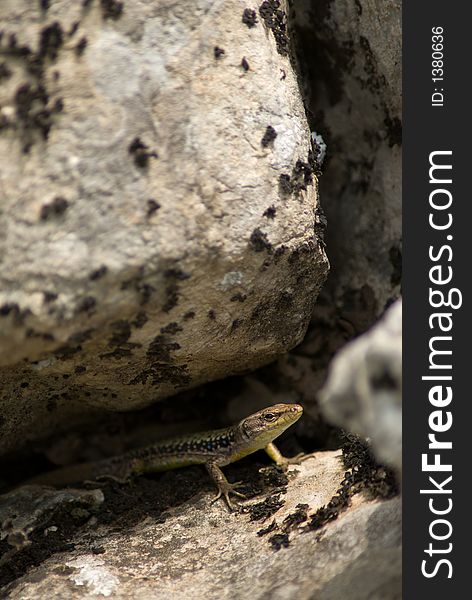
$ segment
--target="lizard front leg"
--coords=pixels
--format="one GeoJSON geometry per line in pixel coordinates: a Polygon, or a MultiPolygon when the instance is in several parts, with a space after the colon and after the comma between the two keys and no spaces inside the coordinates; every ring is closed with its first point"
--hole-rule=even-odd
{"type": "Polygon", "coordinates": [[[296,456],[289,458],[284,457],[280,452],[273,442],[270,442],[264,449],[269,456],[277,465],[285,468],[291,464],[297,464],[311,457],[311,454],[306,455],[302,453],[296,455],[296,456]]]}
{"type": "Polygon", "coordinates": [[[224,474],[216,463],[211,462],[205,464],[208,472],[209,473],[218,489],[218,494],[212,501],[212,503],[219,499],[222,495],[231,511],[235,509],[235,507],[228,496],[232,494],[244,499],[247,498],[242,494],[234,490],[244,484],[241,482],[237,482],[233,484],[229,483],[224,474]]]}

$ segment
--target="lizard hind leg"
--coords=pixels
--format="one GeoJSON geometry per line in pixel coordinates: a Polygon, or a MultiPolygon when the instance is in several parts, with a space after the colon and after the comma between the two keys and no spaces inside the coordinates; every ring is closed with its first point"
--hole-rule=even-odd
{"type": "Polygon", "coordinates": [[[242,486],[244,482],[238,482],[231,484],[227,479],[219,467],[214,463],[206,463],[206,468],[218,489],[218,493],[212,500],[213,503],[223,496],[230,511],[234,511],[236,507],[230,499],[230,493],[238,497],[244,499],[247,497],[236,491],[237,488],[242,486]]]}

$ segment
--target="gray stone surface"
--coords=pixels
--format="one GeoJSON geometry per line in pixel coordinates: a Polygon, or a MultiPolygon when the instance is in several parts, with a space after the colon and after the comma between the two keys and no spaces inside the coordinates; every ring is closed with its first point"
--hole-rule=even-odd
{"type": "Polygon", "coordinates": [[[346,346],[340,351],[331,364],[327,381],[319,394],[322,412],[330,422],[371,440],[376,456],[380,461],[401,471],[402,449],[402,304],[399,299],[387,312],[381,321],[370,331],[346,346]]]}
{"type": "Polygon", "coordinates": [[[332,272],[329,282],[333,302],[357,330],[362,325],[354,320],[353,305],[361,306],[371,323],[382,313],[387,302],[399,295],[402,238],[401,219],[401,138],[402,119],[401,58],[401,0],[328,0],[320,2],[301,0],[293,3],[295,31],[299,48],[299,61],[304,77],[311,127],[323,136],[328,145],[328,153],[320,188],[323,208],[328,216],[327,239],[332,272]]]}
{"type": "Polygon", "coordinates": [[[0,87],[0,401],[0,453],[99,410],[126,410],[139,408],[184,389],[269,362],[302,339],[329,264],[314,232],[317,192],[316,179],[304,190],[287,195],[278,185],[281,173],[291,173],[298,160],[307,161],[311,138],[296,80],[287,57],[277,53],[275,38],[260,19],[252,29],[242,22],[243,9],[257,2],[143,0],[121,3],[57,0],[41,11],[39,2],[7,0],[0,3],[1,31],[0,58],[5,76],[0,87]],[[261,142],[269,124],[278,136],[264,146],[261,142]],[[225,50],[216,58],[215,46],[225,50]],[[249,71],[240,65],[245,56],[249,71]]]}
{"type": "MultiPolygon", "coordinates": [[[[400,572],[401,519],[398,499],[381,502],[368,502],[356,495],[351,507],[336,520],[320,531],[306,531],[304,522],[290,530],[288,547],[275,551],[268,541],[272,534],[258,537],[257,532],[271,522],[251,522],[247,514],[229,514],[222,503],[209,504],[210,495],[206,493],[164,513],[167,519],[163,523],[149,517],[132,526],[121,528],[97,527],[93,520],[71,540],[75,549],[54,555],[4,590],[12,600],[57,598],[90,599],[107,597],[119,599],[235,599],[309,599],[396,600],[401,597],[400,572]],[[90,551],[90,545],[100,546],[104,552],[97,555],[90,551]]],[[[282,496],[286,503],[273,515],[281,531],[284,519],[301,503],[309,505],[309,514],[328,502],[338,489],[344,474],[338,452],[324,452],[296,467],[291,467],[287,493],[282,496]]]]}

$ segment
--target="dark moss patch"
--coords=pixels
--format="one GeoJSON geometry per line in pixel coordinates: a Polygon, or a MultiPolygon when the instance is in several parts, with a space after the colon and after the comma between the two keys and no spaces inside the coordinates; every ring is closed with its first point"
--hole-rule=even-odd
{"type": "Polygon", "coordinates": [[[183,328],[176,322],[172,322],[167,325],[166,326],[161,328],[160,331],[161,334],[168,334],[173,335],[177,333],[178,332],[183,331],[183,328]]]}
{"type": "Polygon", "coordinates": [[[112,352],[104,353],[99,355],[100,359],[113,359],[120,360],[124,358],[128,358],[133,356],[133,350],[142,346],[138,343],[132,343],[126,342],[121,345],[115,348],[112,352]]]}
{"type": "Polygon", "coordinates": [[[290,175],[285,173],[281,173],[279,177],[279,191],[284,195],[290,195],[294,190],[294,185],[292,184],[290,175]]]}
{"type": "Polygon", "coordinates": [[[105,265],[101,265],[101,266],[90,273],[89,278],[91,281],[95,281],[100,279],[105,276],[108,271],[108,267],[105,265]]]}
{"type": "Polygon", "coordinates": [[[307,527],[311,530],[318,530],[329,522],[337,519],[340,513],[350,505],[351,498],[355,493],[362,492],[370,499],[381,498],[385,499],[390,498],[398,494],[398,486],[393,471],[376,463],[370,448],[359,437],[352,434],[344,433],[342,445],[343,463],[347,470],[340,488],[327,505],[322,507],[311,517],[307,527]]]}
{"type": "Polygon", "coordinates": [[[250,67],[248,62],[246,58],[244,57],[243,57],[241,62],[241,66],[245,72],[249,71],[250,67]]]}
{"type": "Polygon", "coordinates": [[[274,219],[276,215],[276,210],[275,206],[272,205],[264,211],[263,216],[264,216],[270,219],[274,219]]]}
{"type": "Polygon", "coordinates": [[[317,238],[318,243],[324,247],[326,242],[324,242],[327,226],[327,219],[321,206],[319,204],[315,212],[315,224],[314,231],[317,238]]]}
{"type": "Polygon", "coordinates": [[[187,273],[181,269],[177,268],[171,268],[164,271],[164,276],[167,278],[171,278],[176,279],[180,281],[182,281],[190,278],[190,274],[187,273]]]}
{"type": "Polygon", "coordinates": [[[119,346],[127,342],[131,335],[131,325],[125,320],[120,320],[110,324],[113,330],[113,334],[109,340],[108,345],[110,347],[114,347],[119,346]]]}
{"type": "Polygon", "coordinates": [[[88,44],[88,40],[84,35],[78,42],[76,46],[75,47],[75,52],[78,57],[82,56],[85,51],[88,44]]]}
{"type": "Polygon", "coordinates": [[[308,518],[308,514],[309,504],[298,504],[295,511],[287,516],[282,523],[281,528],[284,532],[288,532],[298,527],[301,523],[305,522],[308,518]]]}
{"type": "Polygon", "coordinates": [[[280,0],[266,0],[259,6],[259,13],[266,27],[271,30],[275,40],[278,53],[283,56],[287,56],[289,52],[289,46],[287,34],[287,24],[285,12],[280,9],[280,0]]]}
{"type": "Polygon", "coordinates": [[[249,8],[245,8],[242,15],[242,22],[248,26],[248,28],[254,28],[257,23],[257,15],[255,10],[249,8]]]}
{"type": "Polygon", "coordinates": [[[269,534],[267,533],[271,533],[277,529],[277,524],[275,520],[276,519],[274,519],[269,526],[258,531],[257,534],[259,537],[269,534]]]}
{"type": "Polygon", "coordinates": [[[238,292],[230,298],[230,301],[233,302],[243,302],[245,301],[247,297],[246,295],[239,292],[238,292]]]}
{"type": "Polygon", "coordinates": [[[269,146],[276,138],[277,137],[277,133],[275,129],[270,125],[268,125],[264,134],[261,140],[261,145],[265,148],[269,146]]]}
{"type": "Polygon", "coordinates": [[[269,538],[269,542],[274,550],[277,551],[283,548],[288,548],[290,544],[289,538],[288,534],[284,533],[279,533],[269,538]]]}
{"type": "Polygon", "coordinates": [[[71,358],[82,351],[82,345],[74,346],[65,345],[55,350],[55,356],[59,359],[64,361],[71,358]]]}
{"type": "Polygon", "coordinates": [[[12,75],[12,71],[10,70],[5,62],[0,62],[0,82],[5,79],[7,79],[12,75]]]}
{"type": "Polygon", "coordinates": [[[148,146],[144,143],[143,143],[139,137],[135,137],[128,147],[128,151],[133,157],[134,162],[137,167],[143,169],[149,167],[149,158],[158,158],[157,152],[150,150],[148,146]]]}
{"type": "Polygon", "coordinates": [[[177,283],[173,283],[166,287],[165,292],[166,299],[164,304],[162,310],[167,313],[171,311],[175,307],[178,305],[179,295],[179,288],[177,283]]]}
{"type": "Polygon", "coordinates": [[[284,505],[285,501],[281,499],[280,494],[276,494],[270,496],[263,501],[259,503],[254,504],[248,507],[250,516],[250,521],[260,521],[268,519],[272,516],[284,505]]]}
{"type": "Polygon", "coordinates": [[[87,329],[70,335],[67,341],[72,344],[81,344],[90,339],[91,339],[94,330],[92,329],[87,329]]]}
{"type": "Polygon", "coordinates": [[[43,295],[44,302],[48,304],[55,301],[58,297],[58,294],[56,293],[51,292],[47,291],[45,291],[44,290],[43,295]]]}
{"type": "Polygon", "coordinates": [[[157,201],[153,199],[149,199],[147,202],[147,209],[146,214],[147,218],[153,217],[151,216],[157,212],[157,211],[161,206],[157,201]]]}
{"type": "Polygon", "coordinates": [[[49,59],[52,61],[56,60],[60,49],[64,41],[64,36],[62,28],[59,22],[57,21],[41,30],[40,34],[39,51],[39,57],[42,59],[49,59]]]}
{"type": "Polygon", "coordinates": [[[145,312],[143,311],[139,311],[141,312],[138,312],[134,320],[132,322],[131,320],[131,325],[139,329],[143,327],[148,320],[148,318],[145,312]]]}
{"type": "Polygon", "coordinates": [[[55,103],[52,107],[48,106],[49,100],[49,96],[45,88],[42,83],[26,83],[19,86],[16,91],[13,101],[15,108],[20,137],[23,145],[22,149],[24,153],[28,153],[35,139],[35,132],[39,133],[43,140],[47,140],[53,121],[53,116],[62,110],[63,106],[55,103]]]}
{"type": "Polygon", "coordinates": [[[86,312],[90,312],[95,308],[97,303],[95,298],[92,296],[87,296],[83,298],[82,298],[78,304],[77,308],[77,312],[79,313],[86,312]]]}
{"type": "Polygon", "coordinates": [[[402,123],[398,117],[391,118],[388,114],[384,120],[384,124],[386,128],[387,138],[390,148],[396,145],[401,146],[402,144],[402,123]]]}
{"type": "Polygon", "coordinates": [[[214,55],[215,59],[219,59],[225,55],[225,50],[217,46],[215,46],[213,50],[214,55]]]}
{"type": "Polygon", "coordinates": [[[117,0],[100,0],[100,4],[102,12],[103,19],[111,19],[115,20],[119,19],[122,15],[124,7],[124,2],[117,0]]]}
{"type": "Polygon", "coordinates": [[[165,335],[157,335],[150,344],[146,353],[148,357],[164,363],[169,362],[167,363],[173,362],[173,358],[170,355],[181,347],[177,342],[170,341],[165,335]]]}
{"type": "Polygon", "coordinates": [[[258,227],[252,233],[250,237],[249,243],[252,249],[256,252],[261,252],[265,250],[271,252],[274,247],[270,243],[267,238],[267,234],[262,232],[258,227]]]}
{"type": "Polygon", "coordinates": [[[239,328],[243,321],[240,319],[236,319],[232,321],[230,333],[231,332],[232,333],[238,328],[239,328]]]}

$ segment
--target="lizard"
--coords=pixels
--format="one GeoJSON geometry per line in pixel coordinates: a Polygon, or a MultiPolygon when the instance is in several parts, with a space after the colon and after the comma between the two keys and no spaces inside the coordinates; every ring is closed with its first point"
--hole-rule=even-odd
{"type": "Polygon", "coordinates": [[[103,478],[109,478],[124,482],[131,476],[171,470],[192,465],[204,465],[219,491],[211,502],[223,497],[231,512],[235,508],[230,498],[230,494],[240,498],[246,497],[236,490],[242,486],[243,482],[229,483],[221,468],[259,450],[264,449],[272,460],[278,465],[285,467],[289,464],[298,460],[301,455],[289,459],[284,457],[272,441],[300,418],[304,410],[299,404],[277,404],[261,410],[243,419],[237,424],[229,427],[167,439],[144,447],[131,450],[121,455],[92,462],[63,467],[30,479],[27,483],[49,485],[56,487],[62,487],[79,481],[103,478]]]}

